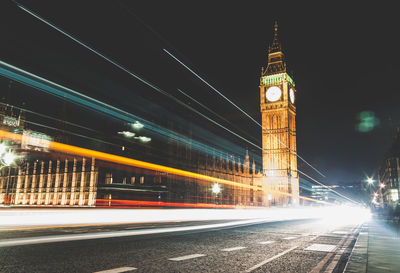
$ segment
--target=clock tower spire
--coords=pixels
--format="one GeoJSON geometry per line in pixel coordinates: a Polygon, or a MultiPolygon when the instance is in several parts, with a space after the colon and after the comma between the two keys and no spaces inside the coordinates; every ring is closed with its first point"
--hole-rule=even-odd
{"type": "Polygon", "coordinates": [[[284,54],[282,50],[282,46],[279,40],[278,33],[278,25],[277,21],[275,21],[274,26],[274,34],[272,42],[269,46],[268,51],[268,59],[267,66],[263,74],[263,76],[267,75],[268,74],[281,73],[285,73],[286,71],[286,65],[285,58],[284,54]]]}
{"type": "Polygon", "coordinates": [[[268,56],[266,68],[262,70],[260,81],[260,102],[262,119],[263,177],[266,194],[272,195],[274,200],[270,200],[275,203],[285,203],[297,204],[299,199],[299,182],[297,168],[296,127],[295,119],[296,113],[295,99],[296,93],[295,84],[291,77],[286,72],[286,61],[278,35],[278,24],[275,20],[274,27],[274,34],[272,42],[268,48],[268,56]],[[280,195],[278,192],[284,192],[280,195]]]}

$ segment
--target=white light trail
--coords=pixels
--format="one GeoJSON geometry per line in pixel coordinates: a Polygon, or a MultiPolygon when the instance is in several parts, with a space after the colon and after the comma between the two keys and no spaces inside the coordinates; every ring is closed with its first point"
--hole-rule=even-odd
{"type": "Polygon", "coordinates": [[[98,50],[94,49],[65,31],[55,25],[47,20],[46,20],[37,14],[24,7],[24,6],[13,0],[14,3],[21,9],[37,19],[51,27],[74,41],[97,55],[115,66],[120,69],[132,76],[146,85],[168,97],[174,100],[185,107],[195,112],[213,123],[218,126],[228,131],[243,140],[256,147],[256,145],[225,127],[199,112],[191,107],[180,101],[171,95],[154,84],[146,80],[135,73],[134,73],[118,63],[112,59],[99,52],[98,50]]]}
{"type": "Polygon", "coordinates": [[[323,174],[304,159],[289,147],[283,143],[277,138],[272,134],[257,121],[246,112],[243,110],[232,101],[215,88],[195,72],[182,62],[166,49],[163,49],[167,54],[183,66],[199,79],[217,93],[230,103],[241,112],[249,118],[255,123],[274,137],[278,140],[278,142],[287,148],[304,162],[308,165],[323,177],[327,177],[323,174]]]}
{"type": "MultiPolygon", "coordinates": [[[[322,176],[327,177],[323,174],[309,163],[303,158],[295,152],[289,147],[280,141],[276,136],[271,133],[265,128],[257,121],[238,106],[228,98],[210,84],[195,72],[182,62],[166,49],[163,49],[167,54],[183,66],[193,74],[204,83],[230,103],[236,108],[248,117],[254,122],[258,125],[264,130],[265,130],[272,136],[281,144],[287,148],[300,159],[313,169],[322,176]]],[[[353,203],[357,203],[357,202],[343,195],[332,189],[301,171],[297,169],[298,172],[306,176],[316,182],[320,185],[325,187],[331,191],[346,199],[353,203]]],[[[283,161],[278,158],[275,159],[277,159],[288,166],[292,167],[291,165],[286,162],[283,161]]],[[[258,146],[257,148],[262,148],[258,146]]]]}
{"type": "MultiPolygon", "coordinates": [[[[120,69],[124,71],[138,80],[157,91],[173,99],[182,105],[194,111],[208,120],[220,127],[226,130],[250,144],[258,148],[262,148],[230,130],[206,116],[189,106],[178,100],[171,95],[152,83],[146,80],[122,66],[115,61],[89,46],[60,28],[36,14],[14,0],[12,0],[16,5],[24,11],[71,39],[79,44],[115,66],[120,69]]],[[[266,129],[253,118],[228,98],[211,85],[177,58],[167,50],[163,49],[165,52],[187,69],[204,83],[233,105],[235,107],[263,129],[266,129]]],[[[318,173],[325,178],[325,175],[324,175],[299,155],[292,150],[284,144],[277,138],[274,135],[267,131],[270,134],[277,139],[280,143],[286,147],[293,153],[318,173]]],[[[342,195],[341,196],[352,202],[356,202],[342,195]]],[[[319,184],[329,189],[329,188],[325,185],[319,182],[316,182],[319,184]]],[[[335,190],[330,189],[332,191],[338,194],[335,190]]],[[[88,97],[84,95],[79,93],[80,95],[86,97],[88,97]]],[[[289,166],[291,166],[286,162],[284,163],[289,166]]],[[[296,170],[300,173],[305,174],[298,170],[296,170]]],[[[311,180],[316,181],[315,178],[311,180]]],[[[46,81],[48,80],[41,78],[46,81]]],[[[75,90],[74,93],[77,93],[75,90]]],[[[307,175],[307,177],[311,177],[307,175]]],[[[106,106],[110,107],[109,105],[106,106]]]]}
{"type": "Polygon", "coordinates": [[[106,232],[43,236],[0,240],[0,247],[70,241],[144,235],[153,234],[200,230],[231,227],[297,219],[322,219],[321,223],[330,227],[350,224],[361,223],[368,220],[369,212],[365,209],[357,207],[324,207],[320,208],[281,208],[259,209],[180,209],[162,210],[158,209],[146,210],[102,209],[84,209],[80,210],[66,209],[61,215],[58,209],[21,209],[0,211],[0,230],[6,231],[15,230],[53,228],[96,225],[153,223],[181,221],[197,221],[226,220],[226,222],[214,224],[206,224],[161,228],[143,229],[106,232]]]}
{"type": "MultiPolygon", "coordinates": [[[[238,128],[233,124],[225,118],[220,115],[211,109],[195,99],[180,89],[178,88],[177,90],[182,94],[190,99],[208,111],[216,116],[222,120],[223,120],[229,124],[236,129],[241,131],[244,132],[239,128],[238,128]]],[[[252,138],[252,139],[257,141],[254,137],[247,135],[247,136],[252,138]]],[[[246,134],[248,133],[243,132],[246,134]]]]}

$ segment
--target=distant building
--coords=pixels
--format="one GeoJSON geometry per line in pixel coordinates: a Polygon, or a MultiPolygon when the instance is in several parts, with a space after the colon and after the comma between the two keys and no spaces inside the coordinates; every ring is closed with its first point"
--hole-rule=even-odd
{"type": "Polygon", "coordinates": [[[331,189],[337,187],[335,186],[327,186],[313,185],[311,191],[311,198],[319,200],[327,201],[331,196],[332,194],[331,189]]]}
{"type": "Polygon", "coordinates": [[[384,206],[391,206],[393,207],[399,204],[399,193],[400,189],[399,185],[400,169],[400,128],[398,128],[393,140],[393,143],[390,149],[385,156],[384,160],[379,169],[378,176],[378,194],[381,198],[381,204],[384,206]]]}
{"type": "MultiPolygon", "coordinates": [[[[58,136],[51,137],[43,133],[26,129],[23,111],[15,111],[6,107],[0,108],[0,129],[11,132],[17,132],[23,136],[17,151],[25,156],[18,166],[2,167],[0,171],[0,204],[23,206],[84,206],[144,204],[152,205],[156,202],[177,203],[197,203],[242,206],[295,205],[299,203],[299,179],[297,169],[295,83],[286,70],[286,61],[278,35],[278,26],[275,21],[273,40],[268,50],[267,66],[262,71],[260,79],[260,107],[262,122],[262,168],[256,166],[247,153],[241,158],[231,155],[229,151],[205,155],[193,150],[190,144],[179,145],[175,139],[165,144],[160,150],[167,151],[172,155],[179,155],[180,162],[168,162],[168,166],[178,167],[184,170],[230,181],[249,186],[245,189],[237,185],[221,185],[221,192],[212,192],[210,183],[185,179],[174,175],[114,164],[93,158],[86,158],[57,153],[47,153],[48,144],[55,138],[60,141],[58,136]],[[129,200],[142,202],[128,202],[129,200]]],[[[126,146],[122,146],[123,152],[126,146]]]]}

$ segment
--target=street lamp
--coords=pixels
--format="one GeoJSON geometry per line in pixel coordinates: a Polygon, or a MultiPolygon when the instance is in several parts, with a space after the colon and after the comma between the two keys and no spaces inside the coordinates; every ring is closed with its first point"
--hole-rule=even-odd
{"type": "Polygon", "coordinates": [[[138,121],[135,121],[135,123],[131,123],[131,126],[135,129],[141,129],[145,126],[143,124],[138,121]]]}
{"type": "Polygon", "coordinates": [[[146,143],[152,140],[151,139],[151,138],[144,136],[140,136],[136,138],[139,139],[141,142],[146,143]]]}
{"type": "Polygon", "coordinates": [[[218,183],[214,183],[216,184],[213,184],[212,188],[212,192],[217,195],[220,193],[221,189],[218,183]]]}
{"type": "Polygon", "coordinates": [[[212,191],[215,195],[215,202],[217,205],[217,199],[218,195],[221,191],[221,189],[218,183],[217,183],[213,184],[213,185],[211,189],[212,191]]]}
{"type": "Polygon", "coordinates": [[[5,166],[10,166],[14,161],[16,157],[13,153],[9,152],[6,153],[2,156],[1,161],[5,166]]]}
{"type": "Polygon", "coordinates": [[[8,147],[6,144],[2,143],[0,143],[0,163],[2,167],[5,166],[9,166],[14,163],[14,161],[16,158],[15,154],[9,151],[7,151],[8,147]]]}
{"type": "MultiPolygon", "coordinates": [[[[0,169],[4,167],[10,167],[14,162],[16,158],[17,158],[15,154],[10,151],[8,146],[4,143],[0,143],[0,169]]],[[[8,198],[9,184],[10,182],[11,168],[8,169],[8,174],[6,183],[5,196],[5,205],[7,202],[8,198]]]]}
{"type": "Polygon", "coordinates": [[[7,148],[7,147],[4,143],[0,143],[0,154],[1,156],[4,152],[5,154],[5,152],[7,148]]]}
{"type": "Polygon", "coordinates": [[[135,133],[128,131],[121,131],[117,133],[120,134],[128,138],[134,137],[135,135],[135,133]]]}
{"type": "Polygon", "coordinates": [[[369,177],[368,177],[366,181],[367,181],[368,184],[373,184],[374,183],[374,179],[369,177]]]}

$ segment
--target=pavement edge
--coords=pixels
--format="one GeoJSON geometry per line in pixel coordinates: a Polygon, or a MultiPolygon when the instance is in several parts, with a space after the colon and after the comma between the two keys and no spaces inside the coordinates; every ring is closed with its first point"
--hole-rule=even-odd
{"type": "Polygon", "coordinates": [[[348,261],[344,270],[345,273],[363,273],[367,272],[368,254],[368,225],[364,224],[361,228],[357,239],[348,261]]]}

